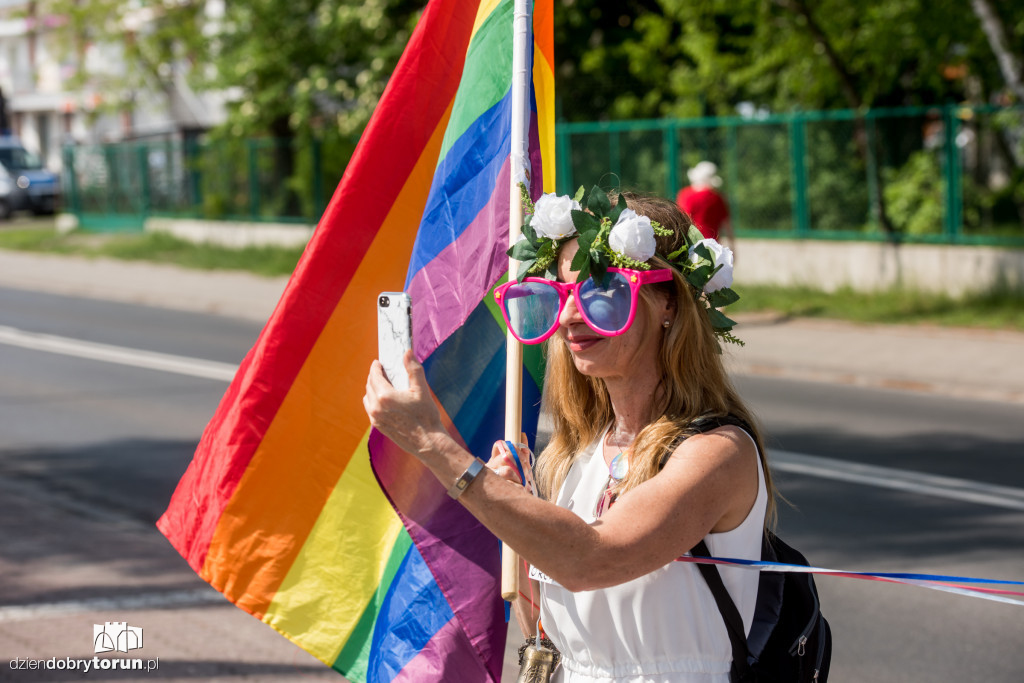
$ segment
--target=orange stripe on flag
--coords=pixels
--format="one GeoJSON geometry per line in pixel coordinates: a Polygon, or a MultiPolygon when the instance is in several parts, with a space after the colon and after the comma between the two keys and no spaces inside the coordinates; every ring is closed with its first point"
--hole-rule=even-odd
{"type": "Polygon", "coordinates": [[[398,289],[404,278],[451,110],[449,105],[366,255],[312,349],[226,507],[214,532],[201,576],[247,612],[262,618],[369,425],[363,411],[361,391],[372,359],[377,355],[375,304],[379,291],[398,289]],[[283,506],[277,498],[286,491],[295,497],[283,506]]]}

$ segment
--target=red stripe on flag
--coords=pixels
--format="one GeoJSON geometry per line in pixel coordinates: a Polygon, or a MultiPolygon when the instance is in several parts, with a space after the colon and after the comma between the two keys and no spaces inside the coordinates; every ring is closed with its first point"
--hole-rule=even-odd
{"type": "MultiPolygon", "coordinates": [[[[157,526],[198,573],[202,569],[211,539],[223,511],[310,352],[386,218],[456,94],[476,13],[476,3],[453,0],[433,0],[424,12],[339,185],[287,287],[280,303],[240,368],[205,431],[194,457],[157,526]]],[[[425,205],[427,189],[421,195],[425,205]]],[[[415,209],[421,215],[422,204],[415,209]]]]}

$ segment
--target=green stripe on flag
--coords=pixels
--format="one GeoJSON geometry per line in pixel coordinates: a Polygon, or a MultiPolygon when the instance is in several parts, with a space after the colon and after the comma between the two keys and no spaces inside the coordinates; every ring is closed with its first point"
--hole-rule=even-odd
{"type": "Polygon", "coordinates": [[[348,638],[332,667],[354,681],[366,681],[368,664],[376,619],[395,575],[399,567],[412,546],[412,540],[404,527],[397,537],[387,562],[383,576],[376,592],[366,607],[355,628],[348,638]]]}
{"type": "Polygon", "coordinates": [[[512,25],[514,4],[511,0],[506,0],[496,7],[475,34],[467,51],[464,70],[453,106],[453,111],[442,144],[439,160],[439,165],[453,144],[470,128],[473,123],[502,99],[510,89],[512,76],[512,54],[513,32],[509,29],[512,25]]]}

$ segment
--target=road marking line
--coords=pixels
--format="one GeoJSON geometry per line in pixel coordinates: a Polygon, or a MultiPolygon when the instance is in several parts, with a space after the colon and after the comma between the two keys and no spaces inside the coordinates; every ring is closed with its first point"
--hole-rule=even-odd
{"type": "Polygon", "coordinates": [[[0,325],[0,343],[29,349],[118,364],[222,381],[232,381],[238,367],[230,364],[81,340],[54,335],[26,331],[0,325]]]}
{"type": "Polygon", "coordinates": [[[1020,511],[1024,511],[1024,489],[989,484],[956,478],[885,467],[856,463],[824,457],[773,450],[769,452],[769,463],[772,470],[843,481],[985,505],[1020,511]]]}
{"type": "Polygon", "coordinates": [[[226,598],[214,589],[208,587],[192,590],[142,594],[122,597],[98,598],[48,603],[21,605],[0,606],[0,622],[20,621],[98,611],[111,611],[151,609],[221,603],[227,604],[226,598]]]}

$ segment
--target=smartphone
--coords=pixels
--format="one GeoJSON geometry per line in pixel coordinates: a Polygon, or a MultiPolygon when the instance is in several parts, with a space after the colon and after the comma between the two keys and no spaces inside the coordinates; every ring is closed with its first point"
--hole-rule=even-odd
{"type": "Polygon", "coordinates": [[[378,338],[378,355],[385,374],[394,387],[403,390],[409,389],[409,381],[404,366],[403,358],[405,351],[412,348],[411,305],[411,298],[405,292],[383,292],[378,295],[377,304],[378,338]]]}

